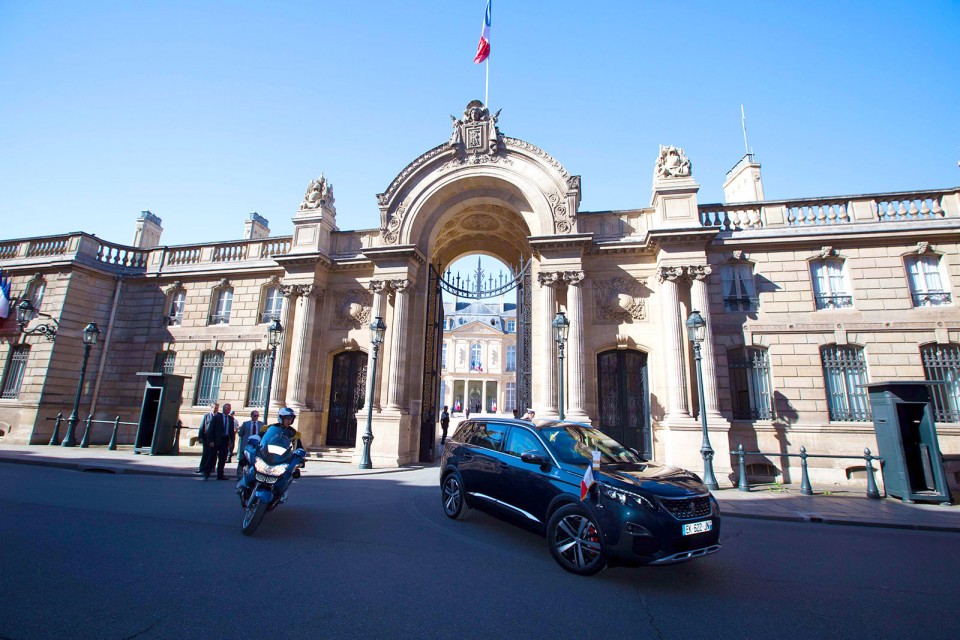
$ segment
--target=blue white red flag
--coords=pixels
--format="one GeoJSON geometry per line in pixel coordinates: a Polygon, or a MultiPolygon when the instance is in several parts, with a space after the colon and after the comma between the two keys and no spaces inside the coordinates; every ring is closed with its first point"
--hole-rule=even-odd
{"type": "Polygon", "coordinates": [[[488,0],[487,2],[480,40],[474,62],[477,64],[484,62],[488,57],[490,53],[490,37],[491,19],[492,11],[491,6],[492,0],[488,0]]]}
{"type": "Polygon", "coordinates": [[[580,499],[581,501],[585,499],[589,493],[591,488],[596,482],[593,474],[592,465],[588,465],[586,469],[584,477],[581,481],[580,490],[580,499]]]}
{"type": "Polygon", "coordinates": [[[0,318],[6,319],[9,316],[11,300],[11,291],[9,277],[5,278],[2,273],[2,269],[0,269],[0,318]]]}

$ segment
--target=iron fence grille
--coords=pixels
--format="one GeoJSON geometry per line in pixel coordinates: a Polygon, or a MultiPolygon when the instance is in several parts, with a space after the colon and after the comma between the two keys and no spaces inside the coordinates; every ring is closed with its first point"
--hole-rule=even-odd
{"type": "Polygon", "coordinates": [[[769,420],[773,418],[769,360],[766,349],[747,348],[732,352],[729,364],[733,397],[734,418],[756,420],[769,420]]]}
{"type": "Polygon", "coordinates": [[[224,352],[215,351],[204,353],[202,358],[195,405],[201,406],[209,404],[218,400],[219,390],[224,359],[224,352]]]}
{"type": "Polygon", "coordinates": [[[850,346],[828,346],[821,351],[829,411],[830,421],[870,421],[872,417],[867,390],[865,386],[868,381],[865,358],[862,348],[850,346]]]}
{"type": "Polygon", "coordinates": [[[7,399],[14,399],[18,397],[20,388],[24,375],[27,360],[28,360],[30,348],[27,344],[12,348],[8,362],[7,370],[0,398],[7,399]]]}
{"type": "Polygon", "coordinates": [[[942,383],[935,385],[931,385],[931,394],[933,401],[936,422],[960,423],[960,345],[945,345],[940,344],[923,347],[921,351],[926,380],[942,383]]]}

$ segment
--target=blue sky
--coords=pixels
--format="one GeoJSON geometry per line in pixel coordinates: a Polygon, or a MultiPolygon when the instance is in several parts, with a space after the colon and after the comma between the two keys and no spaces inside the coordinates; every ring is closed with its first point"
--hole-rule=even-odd
{"type": "MultiPolygon", "coordinates": [[[[0,0],[0,239],[84,230],[113,241],[129,243],[138,211],[147,208],[162,218],[166,245],[240,238],[247,214],[254,209],[269,220],[273,235],[290,234],[291,220],[310,180],[324,172],[334,185],[340,229],[374,228],[380,221],[375,198],[407,163],[450,136],[449,114],[460,115],[468,100],[483,97],[483,66],[473,64],[485,2],[481,0],[314,2],[97,1],[59,2],[0,0]]],[[[960,2],[577,2],[562,0],[494,0],[490,100],[504,134],[531,141],[583,178],[582,210],[626,209],[648,205],[653,164],[660,144],[681,145],[692,161],[702,203],[721,201],[724,174],[743,154],[739,104],[746,105],[749,142],[762,163],[766,196],[771,199],[949,187],[960,184],[960,2]]]]}

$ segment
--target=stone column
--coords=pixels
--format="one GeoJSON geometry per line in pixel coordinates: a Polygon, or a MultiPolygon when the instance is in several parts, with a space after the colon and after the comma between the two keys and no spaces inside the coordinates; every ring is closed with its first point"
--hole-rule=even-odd
{"type": "MultiPolygon", "coordinates": [[[[373,374],[373,354],[372,343],[368,348],[367,377],[367,383],[366,398],[368,402],[371,402],[374,409],[379,412],[381,408],[379,402],[378,386],[373,374]]],[[[367,287],[373,294],[372,309],[370,319],[371,323],[377,316],[382,317],[383,301],[383,293],[386,287],[386,282],[382,280],[370,280],[367,287]]],[[[378,359],[382,361],[382,350],[378,355],[378,359]]]]}
{"type": "Polygon", "coordinates": [[[292,335],[292,340],[287,385],[286,404],[300,413],[305,403],[307,381],[311,370],[309,360],[312,344],[313,325],[317,298],[323,293],[313,285],[292,285],[292,292],[296,297],[292,335]]]}
{"type": "Polygon", "coordinates": [[[566,373],[568,382],[567,407],[565,413],[568,418],[582,422],[587,416],[583,408],[583,400],[585,396],[583,363],[584,357],[584,321],[582,286],[584,278],[584,271],[568,271],[563,273],[563,279],[568,284],[567,297],[567,312],[570,324],[568,340],[566,351],[568,365],[566,373]]]}
{"type": "Polygon", "coordinates": [[[410,281],[406,279],[390,280],[390,286],[395,295],[394,312],[390,329],[392,337],[391,344],[391,354],[386,411],[405,412],[405,408],[401,407],[402,396],[401,392],[403,383],[401,362],[405,359],[406,311],[409,296],[407,292],[411,290],[410,281]]]}
{"type": "Polygon", "coordinates": [[[701,348],[701,363],[704,386],[704,402],[707,416],[720,416],[717,392],[715,357],[712,323],[709,308],[709,300],[706,282],[713,269],[708,265],[696,265],[687,267],[687,272],[691,279],[691,302],[694,310],[698,310],[706,322],[704,339],[701,348]]]}
{"type": "MultiPolygon", "coordinates": [[[[542,290],[543,336],[543,361],[533,363],[534,367],[538,366],[542,367],[541,375],[543,391],[540,410],[544,418],[549,414],[556,414],[557,410],[556,395],[557,391],[555,343],[553,337],[552,322],[556,312],[556,295],[554,287],[558,281],[558,274],[554,272],[540,272],[537,277],[542,290]]],[[[526,411],[527,407],[517,407],[520,416],[526,411]]]]}
{"type": "Polygon", "coordinates": [[[661,285],[662,302],[661,311],[665,342],[664,346],[667,374],[668,405],[666,419],[690,418],[687,400],[687,387],[684,363],[683,341],[681,327],[683,320],[680,315],[680,311],[677,282],[683,273],[683,267],[658,267],[657,277],[661,285]]]}
{"type": "Polygon", "coordinates": [[[292,330],[294,326],[297,302],[297,295],[294,290],[294,286],[286,285],[279,285],[285,300],[281,323],[284,328],[284,335],[281,343],[278,347],[274,367],[274,379],[272,383],[270,403],[271,410],[276,416],[276,412],[286,399],[287,380],[289,375],[288,361],[292,352],[292,330]]]}

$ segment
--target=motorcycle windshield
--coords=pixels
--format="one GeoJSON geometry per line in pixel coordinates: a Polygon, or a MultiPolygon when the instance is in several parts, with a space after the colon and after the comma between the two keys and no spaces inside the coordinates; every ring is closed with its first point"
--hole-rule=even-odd
{"type": "Polygon", "coordinates": [[[276,426],[272,426],[262,435],[258,454],[267,464],[274,465],[285,462],[293,456],[294,449],[292,440],[282,428],[276,426]]]}

